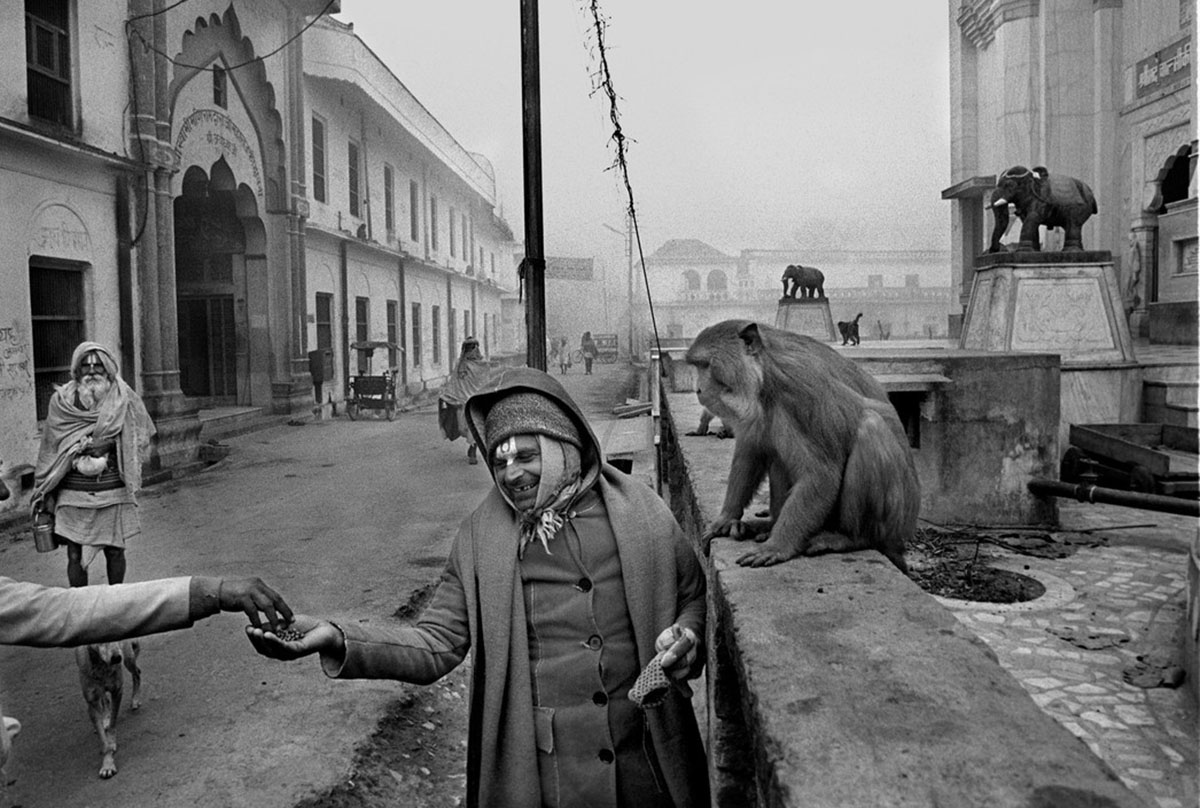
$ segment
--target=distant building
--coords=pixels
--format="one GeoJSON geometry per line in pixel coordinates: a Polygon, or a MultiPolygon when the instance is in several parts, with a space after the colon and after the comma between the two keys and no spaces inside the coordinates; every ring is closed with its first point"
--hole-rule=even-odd
{"type": "MultiPolygon", "coordinates": [[[[863,312],[860,328],[863,339],[947,338],[952,315],[958,310],[953,291],[948,284],[948,254],[937,251],[815,251],[746,249],[734,258],[696,239],[671,239],[645,260],[659,338],[667,345],[687,344],[704,327],[724,319],[740,318],[773,324],[783,288],[781,276],[788,264],[815,266],[826,275],[825,289],[833,321],[848,320],[863,312]]],[[[643,350],[654,341],[643,283],[635,291],[635,312],[643,350]]]]}
{"type": "Polygon", "coordinates": [[[1197,100],[1194,57],[1196,27],[1195,0],[1058,0],[1052,3],[1023,0],[950,0],[951,185],[941,195],[953,202],[952,264],[962,306],[969,302],[974,260],[989,243],[994,219],[985,207],[998,174],[1013,165],[1038,166],[1087,181],[1096,195],[1098,211],[1083,228],[1084,249],[1112,251],[1133,333],[1160,342],[1197,342],[1197,100]]]}

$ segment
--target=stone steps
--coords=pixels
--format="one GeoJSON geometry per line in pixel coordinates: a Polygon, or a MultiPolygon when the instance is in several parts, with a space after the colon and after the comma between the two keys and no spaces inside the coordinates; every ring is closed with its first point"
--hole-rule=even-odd
{"type": "Polygon", "coordinates": [[[1143,381],[1143,406],[1142,423],[1161,423],[1194,428],[1198,427],[1198,389],[1200,385],[1194,380],[1170,380],[1148,379],[1143,381]]]}

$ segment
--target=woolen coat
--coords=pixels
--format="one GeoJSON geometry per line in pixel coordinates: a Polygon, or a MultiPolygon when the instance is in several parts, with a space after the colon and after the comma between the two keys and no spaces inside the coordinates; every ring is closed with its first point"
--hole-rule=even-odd
{"type": "MultiPolygon", "coordinates": [[[[432,683],[458,665],[470,651],[473,655],[468,736],[467,804],[473,806],[524,808],[541,805],[525,607],[517,557],[518,517],[494,486],[479,506],[462,522],[435,596],[414,627],[349,624],[341,627],[346,641],[344,662],[322,659],[328,674],[341,677],[394,678],[417,683],[432,683]]],[[[650,488],[602,462],[598,443],[586,419],[553,378],[536,370],[506,369],[468,403],[468,422],[483,446],[483,426],[492,401],[516,389],[532,389],[557,399],[577,423],[584,438],[583,465],[599,471],[596,487],[606,506],[618,550],[639,669],[655,657],[655,640],[662,630],[676,623],[704,638],[705,584],[698,557],[665,503],[650,488]]],[[[665,701],[646,710],[646,722],[665,785],[677,806],[709,805],[706,760],[691,701],[677,689],[671,689],[665,701]]],[[[691,675],[698,675],[704,660],[701,652],[691,675]]]]}

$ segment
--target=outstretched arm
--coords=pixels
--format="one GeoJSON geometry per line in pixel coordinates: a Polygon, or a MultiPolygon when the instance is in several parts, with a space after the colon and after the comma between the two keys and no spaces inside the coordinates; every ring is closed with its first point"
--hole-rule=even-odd
{"type": "Polygon", "coordinates": [[[197,621],[223,611],[244,611],[255,625],[260,625],[264,615],[270,625],[292,618],[291,610],[279,595],[258,578],[225,579],[194,576],[97,587],[59,588],[0,578],[0,644],[54,647],[113,641],[188,627],[197,621]]]}

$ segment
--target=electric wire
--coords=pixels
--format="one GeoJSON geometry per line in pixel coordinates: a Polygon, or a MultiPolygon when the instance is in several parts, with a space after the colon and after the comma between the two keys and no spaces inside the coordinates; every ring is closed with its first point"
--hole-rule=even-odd
{"type": "MultiPolygon", "coordinates": [[[[608,18],[602,15],[599,8],[599,0],[586,0],[586,8],[592,19],[592,27],[595,35],[598,66],[597,72],[593,76],[593,92],[602,92],[607,99],[613,131],[610,137],[615,149],[614,161],[609,170],[615,169],[620,173],[628,202],[627,213],[636,245],[644,283],[649,314],[656,348],[661,357],[662,351],[648,276],[642,246],[632,186],[628,173],[627,144],[630,139],[625,135],[621,124],[617,98],[607,58],[605,35],[608,25],[608,18]]],[[[630,315],[631,319],[633,301],[630,299],[630,315]]]]}

